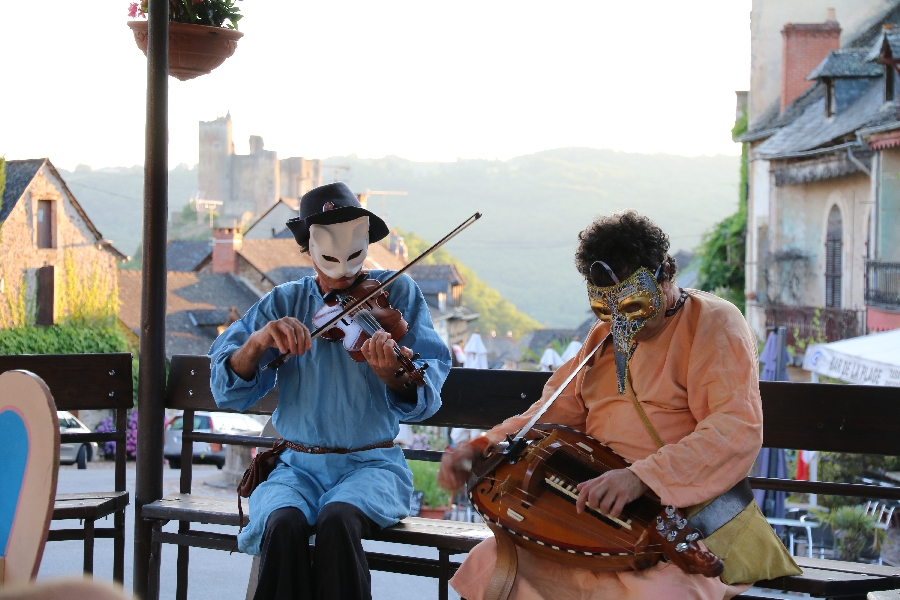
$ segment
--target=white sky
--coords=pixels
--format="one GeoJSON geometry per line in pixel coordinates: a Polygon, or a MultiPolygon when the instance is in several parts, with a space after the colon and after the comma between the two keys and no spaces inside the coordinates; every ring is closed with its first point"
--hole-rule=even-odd
{"type": "MultiPolygon", "coordinates": [[[[242,0],[244,36],[235,55],[212,74],[185,83],[170,78],[170,164],[197,163],[197,122],[231,111],[237,152],[248,153],[248,135],[257,134],[281,157],[321,158],[354,153],[362,157],[393,155],[421,161],[452,161],[458,158],[509,158],[555,147],[578,146],[687,155],[739,153],[729,134],[734,121],[734,91],[748,88],[750,51],[749,30],[750,0],[533,2],[529,1],[354,1],[242,0]]],[[[82,162],[96,168],[144,163],[145,61],[126,25],[128,0],[44,0],[5,2],[0,17],[0,52],[3,62],[0,102],[0,153],[11,159],[49,156],[56,165],[70,170],[82,162]]]]}

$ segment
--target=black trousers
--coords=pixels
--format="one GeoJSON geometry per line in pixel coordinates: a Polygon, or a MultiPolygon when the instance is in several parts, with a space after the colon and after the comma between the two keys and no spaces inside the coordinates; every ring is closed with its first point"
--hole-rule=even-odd
{"type": "Polygon", "coordinates": [[[334,502],[328,504],[320,511],[315,528],[309,525],[303,511],[292,507],[278,509],[269,516],[262,539],[258,586],[253,600],[371,600],[371,578],[361,541],[362,537],[378,529],[378,525],[356,507],[348,503],[334,502]],[[315,548],[309,546],[309,536],[316,532],[315,548]]]}

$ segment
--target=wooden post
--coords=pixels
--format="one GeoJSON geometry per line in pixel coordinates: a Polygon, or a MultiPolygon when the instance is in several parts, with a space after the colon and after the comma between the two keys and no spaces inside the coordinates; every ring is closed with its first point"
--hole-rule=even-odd
{"type": "Polygon", "coordinates": [[[151,565],[151,548],[153,524],[141,518],[143,506],[161,498],[163,489],[162,483],[164,428],[166,277],[167,200],[168,56],[169,0],[149,0],[148,32],[143,234],[140,357],[138,392],[138,448],[136,469],[133,592],[139,599],[146,599],[149,591],[158,593],[158,585],[148,591],[148,575],[158,581],[159,556],[151,565]]]}

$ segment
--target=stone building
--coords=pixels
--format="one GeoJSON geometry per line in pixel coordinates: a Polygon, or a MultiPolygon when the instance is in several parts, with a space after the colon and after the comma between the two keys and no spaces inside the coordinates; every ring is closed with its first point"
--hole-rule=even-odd
{"type": "Polygon", "coordinates": [[[249,137],[250,153],[246,155],[236,155],[232,135],[232,121],[229,113],[212,121],[199,123],[199,139],[198,194],[200,199],[224,202],[219,215],[225,224],[235,220],[239,223],[245,223],[262,214],[281,198],[299,198],[307,191],[321,184],[321,163],[319,159],[309,160],[299,157],[278,160],[277,152],[265,149],[263,138],[255,135],[249,137]]]}
{"type": "Polygon", "coordinates": [[[747,319],[762,339],[768,326],[786,325],[792,342],[824,335],[829,341],[900,326],[900,218],[900,187],[894,183],[900,174],[900,122],[898,118],[898,76],[892,56],[896,26],[900,26],[900,4],[873,0],[857,0],[842,13],[825,12],[819,2],[789,3],[790,9],[770,0],[753,1],[751,82],[747,132],[737,139],[749,145],[746,264],[747,319]],[[782,49],[779,57],[771,50],[772,40],[780,38],[782,49]],[[802,22],[778,21],[787,15],[802,22]],[[848,17],[844,24],[836,21],[843,13],[848,17]],[[777,78],[781,89],[772,87],[777,78]]]}
{"type": "Polygon", "coordinates": [[[117,261],[128,260],[95,227],[49,159],[42,159],[6,161],[6,183],[0,206],[0,327],[17,327],[34,324],[49,325],[75,311],[109,310],[114,315],[116,306],[112,306],[117,282],[117,261]]]}

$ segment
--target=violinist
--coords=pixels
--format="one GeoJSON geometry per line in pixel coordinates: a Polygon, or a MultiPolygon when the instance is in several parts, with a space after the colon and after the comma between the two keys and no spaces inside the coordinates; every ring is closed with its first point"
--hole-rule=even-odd
{"type": "Polygon", "coordinates": [[[744,481],[762,444],[762,420],[755,338],[737,307],[711,294],[679,287],[675,281],[677,265],[669,253],[669,237],[646,217],[629,211],[599,218],[581,233],[574,263],[586,281],[588,300],[598,319],[578,355],[559,368],[548,381],[541,399],[522,415],[508,419],[480,438],[444,456],[438,480],[446,489],[457,489],[464,483],[476,455],[522,428],[597,345],[601,346],[539,420],[567,426],[590,435],[632,464],[579,483],[568,529],[577,529],[577,517],[590,508],[617,519],[628,504],[650,490],[666,505],[673,505],[690,517],[721,496],[730,502],[703,543],[725,563],[721,577],[689,574],[666,561],[640,571],[588,570],[542,557],[514,545],[490,538],[472,550],[450,584],[467,600],[504,597],[514,599],[719,600],[740,594],[756,581],[800,572],[758,509],[744,481]],[[496,590],[508,590],[508,596],[497,595],[496,590]]]}
{"type": "MultiPolygon", "coordinates": [[[[280,396],[272,420],[279,434],[290,443],[272,474],[252,492],[249,501],[250,523],[237,537],[240,551],[261,557],[256,599],[370,599],[371,580],[360,538],[379,528],[390,526],[408,515],[413,479],[400,448],[393,444],[401,420],[415,422],[432,416],[440,406],[440,390],[450,369],[450,353],[433,328],[424,297],[411,278],[403,274],[388,287],[390,305],[401,312],[408,326],[399,352],[427,368],[419,384],[411,382],[409,373],[396,376],[401,366],[395,351],[398,343],[384,330],[376,331],[360,348],[363,362],[356,362],[340,342],[311,338],[313,317],[326,306],[324,298],[330,291],[345,292],[359,280],[369,246],[389,234],[382,219],[364,209],[345,183],[335,183],[317,187],[301,197],[300,216],[287,223],[302,251],[310,254],[316,274],[274,288],[222,334],[211,347],[211,389],[219,407],[242,411],[249,408],[277,384],[280,396]],[[263,367],[285,352],[288,360],[276,369],[263,367]],[[316,534],[314,567],[311,559],[309,537],[316,534]]],[[[383,282],[393,272],[370,270],[367,278],[383,282]]]]}

